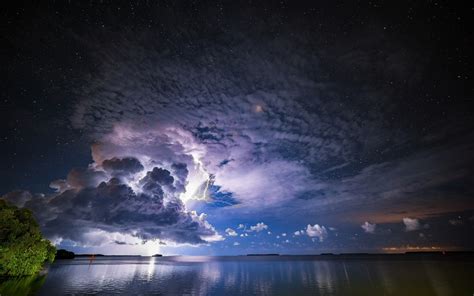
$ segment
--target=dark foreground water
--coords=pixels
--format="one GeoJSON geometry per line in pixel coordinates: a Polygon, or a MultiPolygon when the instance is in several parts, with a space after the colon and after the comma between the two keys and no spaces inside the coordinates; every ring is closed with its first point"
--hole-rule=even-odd
{"type": "Polygon", "coordinates": [[[470,260],[434,260],[430,259],[416,260],[354,259],[322,259],[318,257],[281,257],[163,257],[159,258],[141,257],[98,257],[90,265],[88,257],[71,260],[58,260],[50,267],[46,276],[7,281],[0,284],[1,295],[100,295],[116,294],[135,295],[310,295],[474,295],[474,262],[470,260]]]}

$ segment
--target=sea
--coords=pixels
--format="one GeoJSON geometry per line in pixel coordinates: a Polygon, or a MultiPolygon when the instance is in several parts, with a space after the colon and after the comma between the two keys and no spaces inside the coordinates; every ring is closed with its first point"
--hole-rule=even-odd
{"type": "Polygon", "coordinates": [[[448,259],[438,258],[414,258],[400,256],[394,259],[386,256],[374,257],[355,256],[351,257],[323,256],[238,256],[216,257],[182,256],[150,257],[116,256],[99,256],[92,259],[84,257],[66,260],[57,260],[41,275],[27,278],[2,280],[0,284],[0,295],[135,295],[292,295],[426,295],[474,295],[474,261],[472,257],[448,259]]]}

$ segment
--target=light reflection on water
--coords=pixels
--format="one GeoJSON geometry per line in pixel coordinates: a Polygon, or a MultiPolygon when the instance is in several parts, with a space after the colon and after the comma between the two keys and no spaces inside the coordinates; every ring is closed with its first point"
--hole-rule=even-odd
{"type": "Polygon", "coordinates": [[[288,257],[252,257],[238,257],[216,258],[210,257],[168,257],[156,258],[144,257],[110,258],[97,258],[90,266],[88,260],[60,260],[51,266],[45,281],[37,294],[42,295],[120,294],[147,295],[310,295],[471,295],[474,291],[471,281],[474,277],[474,266],[472,261],[405,261],[383,260],[316,260],[311,257],[296,260],[288,257]]]}

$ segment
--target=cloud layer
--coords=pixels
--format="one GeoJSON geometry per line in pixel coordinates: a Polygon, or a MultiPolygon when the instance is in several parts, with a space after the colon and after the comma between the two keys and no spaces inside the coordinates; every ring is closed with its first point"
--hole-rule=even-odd
{"type": "MultiPolygon", "coordinates": [[[[212,174],[213,184],[233,200],[224,199],[219,206],[239,209],[236,214],[257,212],[264,208],[269,213],[290,208],[294,211],[323,212],[337,206],[343,212],[350,211],[353,217],[361,204],[371,201],[366,213],[354,218],[359,224],[368,219],[381,222],[380,210],[393,205],[418,216],[443,214],[448,206],[454,211],[464,209],[469,198],[466,187],[456,193],[457,203],[446,205],[431,193],[446,184],[472,178],[464,164],[473,163],[471,133],[457,144],[440,144],[440,139],[466,133],[467,129],[461,125],[409,128],[393,118],[404,118],[417,122],[417,115],[401,108],[390,89],[372,82],[373,78],[381,75],[401,84],[410,74],[413,83],[423,78],[415,74],[425,63],[410,50],[398,51],[393,39],[383,44],[364,38],[364,32],[359,32],[358,51],[346,51],[344,44],[333,45],[340,51],[340,56],[333,56],[321,48],[317,40],[290,35],[283,35],[255,44],[237,31],[229,34],[216,33],[226,41],[212,43],[195,40],[199,55],[192,49],[179,56],[171,55],[159,46],[143,46],[142,38],[146,38],[146,32],[140,37],[124,34],[110,43],[106,49],[95,53],[101,62],[99,79],[92,79],[82,91],[80,100],[76,103],[71,121],[74,127],[85,131],[90,138],[100,142],[105,138],[122,147],[126,155],[132,152],[161,160],[189,158],[198,159],[207,176],[195,174],[194,182],[200,181],[188,195],[207,186],[206,179],[212,174]],[[326,60],[334,61],[341,70],[333,80],[323,78],[326,71],[324,64],[326,60]],[[355,67],[368,69],[373,66],[369,77],[352,80],[345,74],[355,67]],[[388,55],[371,62],[369,50],[376,46],[388,55]]],[[[389,213],[386,217],[393,222],[403,217],[389,213]]],[[[178,36],[174,44],[183,42],[178,36]]]]}

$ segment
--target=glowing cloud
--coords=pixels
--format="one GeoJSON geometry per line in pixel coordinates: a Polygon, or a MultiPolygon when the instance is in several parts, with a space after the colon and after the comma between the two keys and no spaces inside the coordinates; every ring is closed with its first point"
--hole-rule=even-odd
{"type": "Polygon", "coordinates": [[[365,223],[361,225],[361,227],[364,231],[364,232],[373,234],[375,232],[376,224],[372,224],[367,221],[365,222],[363,222],[365,223]]]}
{"type": "Polygon", "coordinates": [[[230,228],[227,228],[225,231],[228,236],[238,236],[238,233],[234,230],[230,228]]]}
{"type": "Polygon", "coordinates": [[[249,231],[260,232],[264,230],[268,229],[268,225],[264,224],[266,223],[260,222],[253,226],[251,226],[249,231]]]}
{"type": "Polygon", "coordinates": [[[316,224],[313,226],[309,224],[308,223],[306,230],[306,234],[310,237],[317,237],[321,243],[322,241],[323,243],[324,239],[328,236],[328,233],[325,227],[326,226],[321,226],[317,224],[316,224]]]}
{"type": "Polygon", "coordinates": [[[405,226],[405,230],[408,231],[415,231],[419,229],[421,227],[418,219],[414,219],[406,217],[407,218],[403,218],[403,220],[402,220],[405,226]]]}

